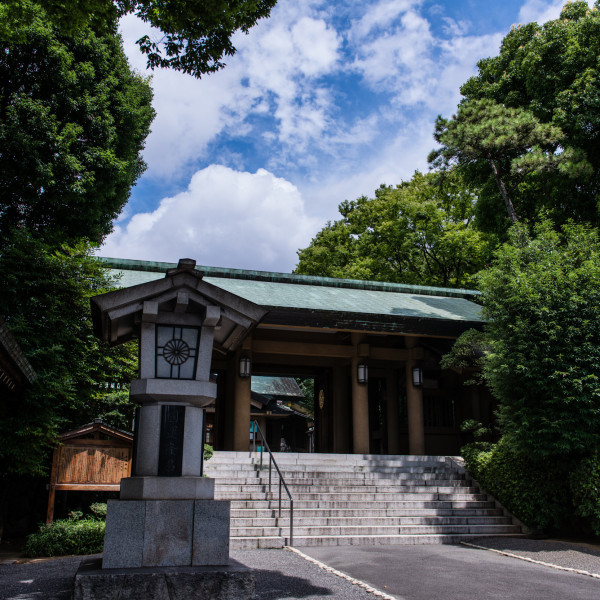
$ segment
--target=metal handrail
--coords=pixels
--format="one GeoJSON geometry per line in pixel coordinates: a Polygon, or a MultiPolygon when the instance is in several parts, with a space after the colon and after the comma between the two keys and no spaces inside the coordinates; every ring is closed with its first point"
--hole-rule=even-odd
{"type": "Polygon", "coordinates": [[[259,469],[262,469],[263,463],[263,447],[267,449],[270,457],[269,466],[269,476],[268,493],[271,493],[271,481],[272,465],[274,465],[279,476],[279,485],[278,506],[279,518],[281,518],[281,507],[282,499],[281,491],[283,486],[288,496],[290,504],[289,544],[291,546],[293,546],[293,499],[281,472],[277,464],[264,435],[257,421],[254,420],[251,422],[253,435],[253,452],[256,453],[256,432],[260,433],[262,443],[260,447],[260,465],[259,469]]]}

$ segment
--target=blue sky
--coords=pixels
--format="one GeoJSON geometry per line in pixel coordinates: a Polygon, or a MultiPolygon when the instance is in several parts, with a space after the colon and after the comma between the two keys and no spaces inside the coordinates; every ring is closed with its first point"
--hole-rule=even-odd
{"type": "MultiPolygon", "coordinates": [[[[415,170],[427,170],[426,154],[434,147],[433,124],[437,114],[452,115],[460,98],[459,86],[476,72],[476,61],[498,53],[500,42],[513,24],[556,18],[566,0],[324,0],[279,0],[269,19],[233,39],[238,52],[221,72],[198,79],[168,70],[152,72],[156,117],[143,155],[149,167],[132,192],[131,199],[99,253],[104,256],[163,261],[189,257],[204,265],[289,272],[296,266],[296,250],[306,246],[327,221],[337,218],[338,203],[372,193],[381,183],[394,184],[409,178],[415,170]]],[[[145,60],[136,49],[135,40],[147,33],[144,24],[129,16],[120,23],[126,51],[133,67],[145,74],[145,60]]]]}

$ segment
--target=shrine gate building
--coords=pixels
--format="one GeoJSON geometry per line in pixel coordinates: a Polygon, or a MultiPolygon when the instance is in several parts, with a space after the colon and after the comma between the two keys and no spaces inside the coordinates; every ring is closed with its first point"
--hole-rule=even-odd
{"type": "MultiPolygon", "coordinates": [[[[249,367],[252,375],[315,378],[314,431],[310,449],[323,453],[456,455],[464,441],[461,437],[460,423],[466,419],[475,419],[486,424],[492,420],[493,402],[485,387],[463,384],[472,375],[456,370],[442,370],[440,360],[463,331],[483,326],[475,291],[209,267],[195,266],[204,281],[261,307],[267,313],[233,353],[214,347],[211,370],[218,387],[210,438],[216,450],[249,450],[251,400],[251,379],[242,372],[249,367]]],[[[118,287],[128,287],[163,278],[168,269],[176,268],[177,264],[107,258],[99,258],[119,278],[118,287]]]]}

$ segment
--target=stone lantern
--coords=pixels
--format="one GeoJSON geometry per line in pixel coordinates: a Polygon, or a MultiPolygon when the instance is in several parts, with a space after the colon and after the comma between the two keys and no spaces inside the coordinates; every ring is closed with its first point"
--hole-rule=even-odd
{"type": "Polygon", "coordinates": [[[140,405],[136,412],[132,476],[121,480],[120,500],[109,501],[106,527],[103,569],[122,568],[223,565],[229,562],[229,501],[214,501],[214,480],[202,477],[204,408],[216,398],[216,384],[210,378],[213,347],[225,353],[235,350],[266,313],[262,308],[204,281],[193,260],[183,259],[163,279],[103,294],[92,299],[92,312],[96,334],[113,346],[138,336],[140,347],[139,378],[131,383],[130,398],[140,405]]]}

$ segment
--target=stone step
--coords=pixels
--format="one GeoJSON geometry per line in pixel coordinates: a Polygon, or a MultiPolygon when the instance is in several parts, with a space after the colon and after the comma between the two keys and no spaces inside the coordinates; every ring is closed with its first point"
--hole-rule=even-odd
{"type": "MultiPolygon", "coordinates": [[[[326,480],[347,479],[362,481],[378,479],[403,480],[409,480],[413,478],[425,480],[444,479],[461,480],[466,478],[463,474],[454,474],[446,469],[441,468],[434,471],[430,469],[427,473],[422,469],[395,469],[390,472],[344,470],[340,469],[321,471],[308,470],[304,471],[282,471],[284,479],[311,480],[328,479],[326,480]]],[[[203,470],[205,475],[217,480],[254,479],[269,479],[269,469],[259,471],[253,468],[229,470],[213,468],[203,470]]],[[[272,479],[278,477],[277,471],[273,469],[271,475],[272,479]]]]}
{"type": "MultiPolygon", "coordinates": [[[[313,473],[311,477],[296,477],[284,478],[288,484],[293,483],[297,485],[417,485],[470,485],[470,480],[464,477],[460,478],[455,478],[446,473],[432,474],[402,474],[392,477],[366,473],[357,475],[345,476],[341,473],[330,476],[320,473],[313,473]]],[[[253,485],[259,483],[268,484],[269,478],[267,473],[250,472],[246,474],[238,474],[227,476],[217,473],[213,478],[217,485],[253,485]]],[[[274,472],[271,477],[272,482],[278,480],[278,475],[274,472]]]]}
{"type": "MultiPolygon", "coordinates": [[[[275,457],[294,500],[294,546],[314,545],[451,543],[481,535],[514,535],[520,533],[520,529],[489,496],[475,487],[465,471],[456,466],[456,459],[432,456],[325,455],[281,453],[275,457]]],[[[215,479],[215,498],[231,500],[231,548],[277,548],[286,544],[289,533],[289,502],[282,488],[281,517],[278,498],[279,478],[274,468],[271,473],[271,492],[268,492],[268,456],[264,455],[261,469],[258,455],[250,456],[246,453],[217,453],[206,465],[206,474],[215,479]]]]}
{"type": "MultiPolygon", "coordinates": [[[[385,455],[363,454],[336,454],[314,453],[273,452],[273,455],[278,463],[288,463],[292,462],[301,463],[306,463],[315,462],[319,463],[328,462],[337,462],[352,463],[365,462],[372,464],[383,462],[413,462],[418,463],[441,462],[446,462],[448,456],[434,455],[385,455]]],[[[215,451],[212,457],[208,462],[213,461],[217,462],[221,461],[226,462],[233,461],[256,460],[260,459],[261,452],[235,451],[215,451]]],[[[267,452],[262,452],[263,460],[268,460],[269,456],[267,452]]]]}
{"type": "MultiPolygon", "coordinates": [[[[484,516],[480,517],[456,516],[384,516],[376,517],[368,515],[360,519],[360,524],[364,526],[378,527],[383,526],[405,526],[418,525],[423,526],[428,525],[432,526],[445,525],[512,525],[511,517],[501,516],[484,516]]],[[[357,519],[353,517],[325,516],[300,517],[294,512],[294,527],[350,527],[356,525],[357,519]]],[[[280,517],[268,517],[264,518],[258,517],[245,518],[241,517],[235,517],[234,522],[236,528],[287,527],[289,523],[289,515],[280,517]]]]}
{"type": "MultiPolygon", "coordinates": [[[[335,472],[339,471],[354,472],[378,472],[382,473],[405,472],[421,472],[450,471],[448,464],[435,462],[429,463],[395,463],[387,462],[378,464],[358,463],[295,463],[283,464],[278,462],[279,469],[283,472],[299,472],[312,471],[335,472]]],[[[229,463],[212,462],[212,459],[204,463],[204,469],[207,471],[225,468],[232,471],[245,471],[253,469],[264,471],[269,469],[269,461],[263,462],[262,466],[258,463],[245,462],[229,463]]],[[[274,464],[271,470],[276,470],[274,464]]]]}
{"type": "MultiPolygon", "coordinates": [[[[370,508],[367,514],[364,508],[356,509],[322,509],[317,512],[313,509],[294,508],[294,520],[305,518],[351,518],[356,517],[365,518],[366,514],[371,518],[388,517],[392,518],[403,517],[428,517],[432,518],[441,517],[503,517],[503,509],[495,508],[471,509],[447,509],[415,508],[385,509],[378,510],[370,508]]],[[[270,519],[277,518],[278,508],[265,509],[245,508],[237,509],[231,508],[231,517],[237,519],[246,519],[257,518],[270,519]]],[[[288,519],[288,513],[287,508],[282,510],[282,519],[288,519]]]]}
{"type": "MultiPolygon", "coordinates": [[[[294,535],[301,537],[305,536],[309,537],[316,536],[320,537],[341,536],[345,537],[360,536],[402,535],[460,534],[462,535],[471,534],[481,535],[512,534],[520,533],[520,528],[514,525],[415,525],[399,526],[395,525],[385,526],[360,525],[346,526],[297,526],[294,522],[294,535]]],[[[248,527],[244,528],[232,527],[230,536],[235,537],[272,537],[289,535],[288,526],[282,527],[248,527]]]]}
{"type": "MultiPolygon", "coordinates": [[[[307,509],[349,509],[366,511],[409,508],[432,509],[475,509],[496,508],[495,502],[487,500],[481,501],[432,501],[414,500],[378,501],[370,503],[359,501],[335,501],[315,500],[302,502],[302,508],[307,509]]],[[[231,509],[241,509],[245,508],[258,509],[278,509],[278,500],[235,500],[231,502],[231,509]]],[[[282,508],[287,509],[288,501],[282,500],[282,508]]],[[[295,510],[300,506],[295,502],[295,510]]]]}
{"type": "MultiPolygon", "coordinates": [[[[360,502],[417,500],[428,501],[487,501],[487,495],[482,493],[428,492],[415,493],[411,492],[382,492],[366,493],[353,490],[342,493],[296,493],[292,495],[294,502],[302,503],[313,501],[329,501],[333,502],[344,501],[360,502]]],[[[263,492],[218,490],[214,497],[223,500],[259,500],[264,498],[274,500],[278,498],[278,491],[263,492]]],[[[282,490],[282,498],[288,498],[284,490],[282,490]]]]}
{"type": "MultiPolygon", "coordinates": [[[[447,486],[432,485],[428,486],[387,484],[377,485],[313,485],[309,486],[293,482],[286,482],[290,493],[300,498],[308,494],[318,494],[322,495],[337,494],[374,494],[385,493],[402,495],[407,494],[450,494],[454,493],[463,494],[475,494],[479,492],[479,488],[465,485],[447,486]]],[[[268,494],[269,487],[268,482],[242,485],[226,484],[228,485],[216,484],[214,489],[221,493],[233,494],[238,493],[268,494]]],[[[278,493],[278,481],[271,484],[271,494],[278,493]]]]}
{"type": "MultiPolygon", "coordinates": [[[[479,536],[475,534],[438,534],[420,535],[413,535],[371,536],[373,535],[344,537],[338,536],[294,536],[294,547],[357,545],[369,546],[380,545],[414,545],[437,544],[458,544],[463,541],[470,541],[475,540],[479,537],[485,537],[489,534],[483,534],[479,536]]],[[[289,543],[289,537],[246,537],[240,538],[234,537],[230,538],[230,549],[281,548],[289,543]]],[[[515,534],[498,534],[499,537],[513,537],[515,534]]]]}

